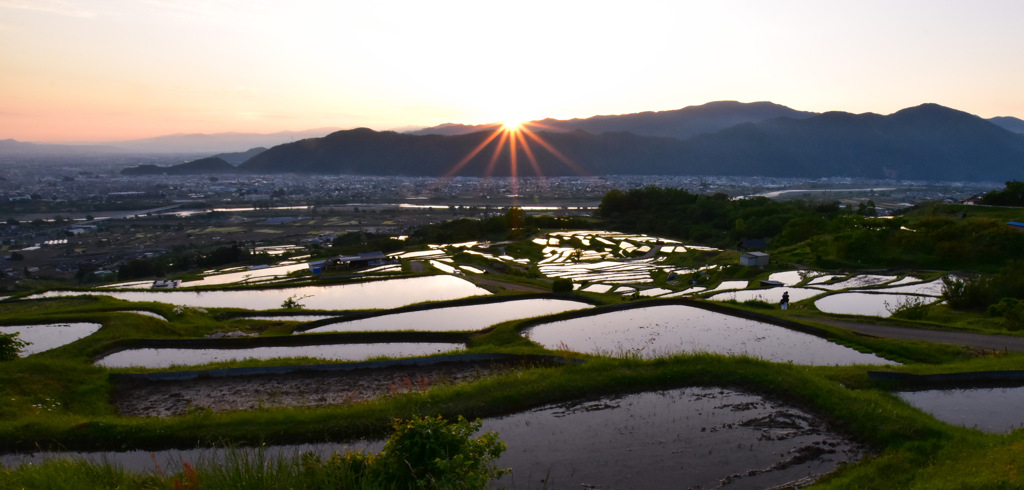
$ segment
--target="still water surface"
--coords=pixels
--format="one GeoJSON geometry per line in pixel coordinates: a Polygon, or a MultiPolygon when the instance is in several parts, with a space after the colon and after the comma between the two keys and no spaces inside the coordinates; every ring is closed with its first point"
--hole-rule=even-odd
{"type": "Polygon", "coordinates": [[[486,304],[440,308],[392,314],[350,321],[334,323],[308,330],[307,333],[345,332],[352,331],[397,331],[404,330],[427,331],[472,331],[481,330],[496,324],[507,321],[546,315],[593,307],[586,303],[574,301],[551,299],[529,299],[486,304]]]}
{"type": "Polygon", "coordinates": [[[653,358],[680,353],[709,352],[730,355],[746,355],[776,362],[791,362],[810,365],[896,364],[886,359],[832,343],[822,338],[774,325],[731,316],[682,305],[666,305],[644,308],[639,308],[538,325],[525,331],[527,338],[549,349],[567,348],[572,351],[606,355],[638,355],[644,358],[653,358]]]}
{"type": "Polygon", "coordinates": [[[889,317],[893,311],[901,305],[908,302],[923,301],[927,303],[934,303],[937,298],[904,294],[882,294],[850,292],[830,295],[815,301],[815,305],[820,311],[835,314],[860,315],[883,317],[889,317]]]}
{"type": "Polygon", "coordinates": [[[77,322],[75,323],[68,323],[12,326],[0,326],[0,333],[6,334],[19,333],[18,339],[31,343],[20,352],[22,357],[41,352],[68,344],[92,334],[99,330],[103,325],[96,323],[77,322]]]}
{"type": "Polygon", "coordinates": [[[991,433],[1005,433],[1024,427],[1024,413],[1021,409],[1024,405],[1024,387],[1001,387],[995,388],[949,389],[898,392],[898,396],[911,405],[946,423],[972,428],[991,433]]]}
{"type": "Polygon", "coordinates": [[[280,289],[201,291],[111,291],[103,290],[87,292],[79,291],[52,291],[32,296],[28,299],[62,296],[73,296],[89,294],[109,296],[129,301],[149,301],[204,308],[219,307],[242,308],[256,310],[279,309],[287,299],[292,298],[308,309],[327,310],[373,309],[392,308],[428,301],[443,301],[491,293],[463,279],[446,275],[428,276],[328,286],[308,286],[280,289]]]}
{"type": "MultiPolygon", "coordinates": [[[[521,489],[548,488],[716,488],[726,484],[728,488],[767,488],[829,473],[841,464],[860,460],[864,450],[842,435],[830,431],[821,419],[788,405],[753,394],[711,387],[689,388],[608,397],[546,406],[503,417],[483,420],[482,431],[496,431],[509,448],[497,461],[498,467],[511,467],[513,472],[496,482],[496,486],[521,489]]],[[[183,462],[224,461],[229,451],[219,449],[169,451],[134,451],[115,453],[45,453],[0,455],[0,462],[9,467],[59,456],[115,463],[134,471],[153,471],[158,462],[166,471],[179,471],[183,462]]],[[[382,441],[357,441],[350,443],[263,447],[266,456],[295,456],[310,451],[325,457],[336,451],[360,450],[377,452],[382,448],[382,441]]]]}

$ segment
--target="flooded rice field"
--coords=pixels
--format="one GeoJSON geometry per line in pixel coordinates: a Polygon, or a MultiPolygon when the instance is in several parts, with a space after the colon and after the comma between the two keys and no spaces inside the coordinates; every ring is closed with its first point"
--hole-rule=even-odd
{"type": "MultiPolygon", "coordinates": [[[[842,435],[834,432],[819,417],[762,396],[719,388],[687,388],[616,396],[546,406],[503,417],[484,419],[482,431],[496,431],[509,448],[497,461],[499,467],[511,467],[512,472],[496,482],[497,486],[518,489],[563,488],[733,488],[740,489],[806,485],[844,463],[858,461],[866,451],[842,435]]],[[[216,449],[170,451],[134,451],[117,453],[11,454],[0,456],[2,464],[12,466],[59,456],[111,462],[136,471],[153,471],[156,463],[165,468],[180,468],[182,461],[223,460],[227,451],[216,449]]],[[[268,455],[292,456],[311,451],[325,457],[336,451],[360,450],[379,451],[382,441],[355,441],[342,443],[260,448],[268,455]]]]}
{"type": "Polygon", "coordinates": [[[19,333],[18,338],[29,343],[19,354],[23,357],[45,351],[68,344],[92,334],[99,330],[103,325],[97,323],[79,322],[65,323],[30,325],[0,326],[0,333],[6,334],[19,333]]]}
{"type": "Polygon", "coordinates": [[[912,302],[922,301],[926,303],[932,303],[938,300],[932,297],[903,294],[848,292],[826,296],[815,301],[815,305],[820,311],[833,314],[861,315],[883,317],[889,317],[899,306],[912,302]]]}
{"type": "Polygon", "coordinates": [[[514,470],[496,483],[514,488],[718,488],[765,488],[811,478],[833,471],[840,463],[860,459],[862,450],[846,438],[830,432],[819,418],[760,396],[717,388],[689,388],[618,396],[549,406],[501,418],[484,420],[483,431],[497,431],[509,448],[497,462],[514,470]]]}
{"type": "Polygon", "coordinates": [[[389,331],[413,330],[418,331],[478,331],[506,321],[547,315],[592,307],[592,305],[577,301],[553,299],[528,299],[494,303],[431,309],[377,316],[368,318],[329,324],[308,330],[306,333],[389,331]]]}
{"type": "Polygon", "coordinates": [[[842,281],[833,283],[816,283],[816,287],[835,291],[845,289],[861,288],[882,285],[892,281],[896,280],[896,276],[869,275],[858,275],[842,281]]]}
{"type": "Polygon", "coordinates": [[[254,310],[279,309],[287,299],[293,299],[306,308],[321,310],[348,310],[393,308],[428,301],[442,301],[489,294],[489,292],[465,280],[449,275],[437,275],[326,286],[308,286],[278,289],[191,291],[52,291],[29,297],[28,299],[91,294],[109,296],[128,301],[152,301],[192,307],[211,308],[242,308],[254,310]]]}
{"type": "Polygon", "coordinates": [[[529,339],[549,349],[566,349],[577,352],[604,355],[637,355],[644,358],[653,358],[682,353],[708,352],[729,355],[745,355],[775,362],[790,362],[809,365],[850,365],[855,364],[888,365],[896,364],[886,359],[832,343],[824,339],[778,326],[717,313],[682,305],[665,305],[645,308],[638,308],[537,325],[523,332],[529,339]]]}
{"type": "Polygon", "coordinates": [[[800,301],[814,297],[825,293],[825,291],[811,288],[781,287],[765,289],[741,290],[722,292],[716,294],[707,299],[714,301],[727,301],[731,300],[739,302],[743,302],[755,300],[771,303],[776,305],[780,303],[783,293],[788,292],[791,303],[800,301]]]}
{"type": "Polygon", "coordinates": [[[394,342],[390,343],[365,343],[239,348],[143,348],[122,350],[106,356],[96,361],[97,365],[109,368],[141,367],[154,369],[176,366],[194,366],[217,362],[238,361],[249,359],[264,360],[279,358],[289,358],[306,357],[337,361],[361,361],[373,358],[386,356],[395,358],[421,356],[464,349],[466,345],[459,343],[431,342],[394,342]]]}
{"type": "Polygon", "coordinates": [[[919,390],[898,392],[897,395],[904,401],[944,422],[992,433],[1006,433],[1024,427],[1024,413],[1021,409],[1024,405],[1024,387],[987,387],[982,388],[919,390]]]}

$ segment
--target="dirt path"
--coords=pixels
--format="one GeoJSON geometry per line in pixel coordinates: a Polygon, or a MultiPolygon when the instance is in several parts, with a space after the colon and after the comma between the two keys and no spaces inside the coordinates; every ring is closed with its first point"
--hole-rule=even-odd
{"type": "Polygon", "coordinates": [[[863,334],[872,336],[908,340],[917,340],[958,345],[989,350],[1007,350],[1019,352],[1024,352],[1024,337],[935,330],[858,322],[848,320],[815,318],[807,320],[847,329],[863,334]]]}

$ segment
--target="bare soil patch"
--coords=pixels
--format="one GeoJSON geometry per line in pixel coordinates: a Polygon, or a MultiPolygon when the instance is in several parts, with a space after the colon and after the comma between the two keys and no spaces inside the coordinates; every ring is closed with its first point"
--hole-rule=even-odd
{"type": "Polygon", "coordinates": [[[188,380],[158,381],[137,379],[117,381],[113,402],[121,415],[164,417],[184,414],[191,410],[211,410],[216,412],[278,407],[307,407],[353,403],[379,397],[415,391],[422,391],[434,386],[475,380],[503,370],[512,369],[512,364],[488,362],[460,362],[436,364],[427,366],[399,366],[380,368],[367,368],[348,371],[322,372],[301,371],[288,373],[217,377],[204,377],[188,380]]]}

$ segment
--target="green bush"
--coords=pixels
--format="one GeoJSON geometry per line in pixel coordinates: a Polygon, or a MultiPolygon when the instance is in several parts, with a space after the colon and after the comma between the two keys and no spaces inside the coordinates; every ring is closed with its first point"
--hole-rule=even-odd
{"type": "Polygon", "coordinates": [[[922,320],[926,316],[930,303],[921,297],[909,296],[898,300],[895,304],[885,303],[885,307],[892,317],[897,318],[911,320],[922,320]]]}
{"type": "Polygon", "coordinates": [[[571,292],[573,289],[573,284],[571,279],[565,278],[558,278],[553,280],[552,287],[552,291],[557,293],[560,292],[571,292]]]}
{"type": "Polygon", "coordinates": [[[995,317],[1002,317],[1004,320],[1004,326],[1009,330],[1015,331],[1024,328],[1024,301],[1014,298],[1004,298],[997,303],[988,307],[988,315],[995,317]]]}
{"type": "Polygon", "coordinates": [[[394,431],[379,455],[371,461],[369,471],[387,485],[402,488],[484,488],[491,479],[508,471],[494,467],[493,461],[505,450],[506,446],[493,431],[476,438],[471,437],[480,427],[482,423],[479,419],[471,422],[460,416],[456,422],[450,423],[440,416],[405,421],[397,419],[393,425],[394,431]]]}
{"type": "Polygon", "coordinates": [[[0,334],[0,361],[7,361],[16,359],[23,348],[30,344],[29,343],[20,339],[18,333],[16,332],[9,334],[0,334]]]}

